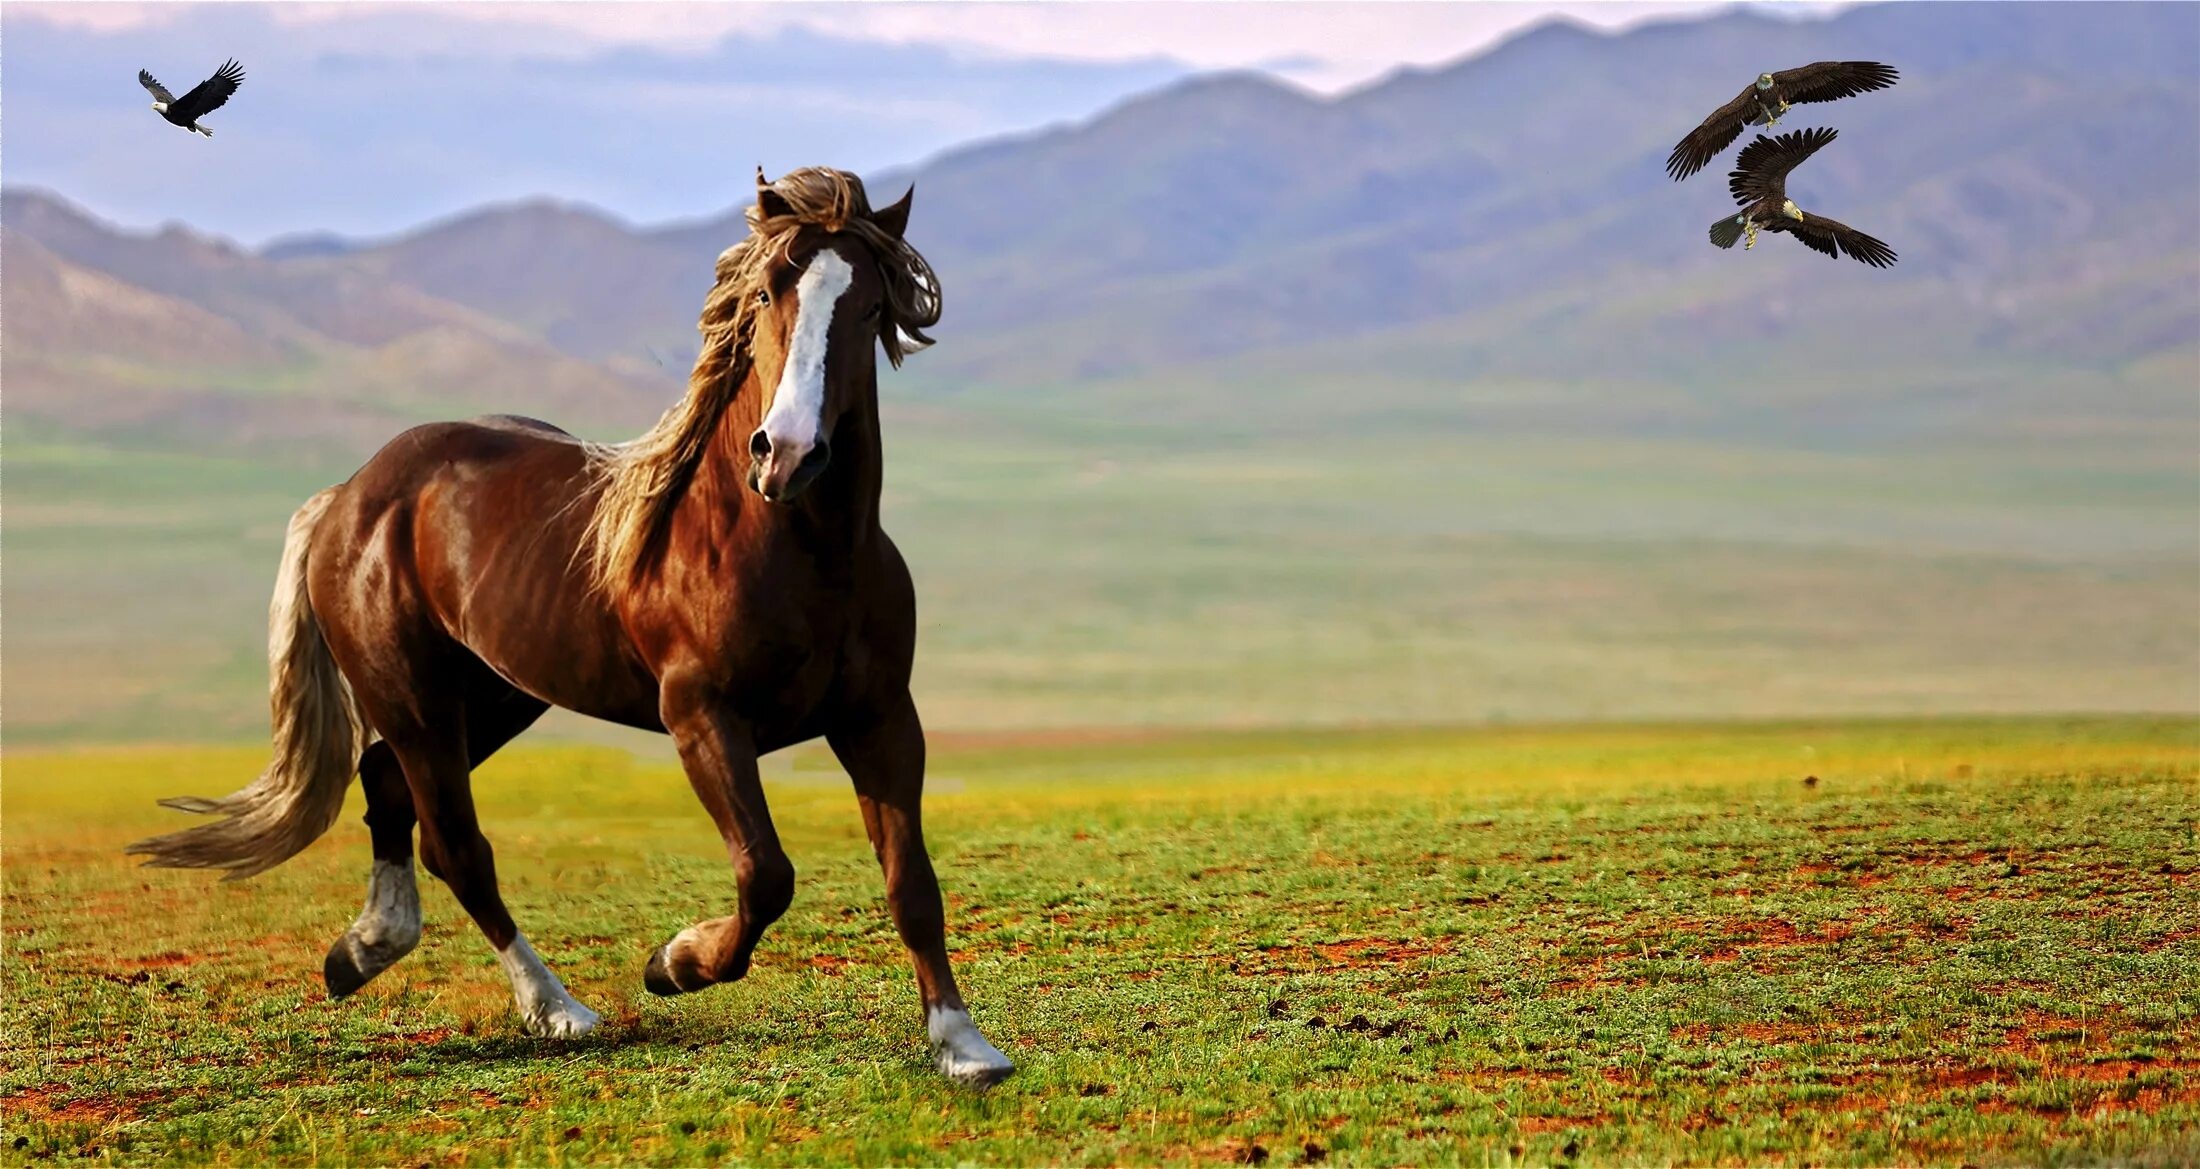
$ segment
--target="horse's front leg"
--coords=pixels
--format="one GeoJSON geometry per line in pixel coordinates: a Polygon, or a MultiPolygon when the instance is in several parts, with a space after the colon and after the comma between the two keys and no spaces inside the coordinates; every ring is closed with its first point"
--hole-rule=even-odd
{"type": "Polygon", "coordinates": [[[922,837],[921,806],[926,744],[914,705],[905,693],[879,716],[867,718],[827,736],[830,745],[852,778],[870,840],[883,868],[889,905],[898,931],[912,957],[924,1006],[927,1033],[935,1063],[941,1073],[964,1084],[991,1085],[1013,1072],[1013,1063],[977,1031],[957,986],[944,944],[944,917],[940,889],[922,837]]]}
{"type": "Polygon", "coordinates": [[[733,863],[738,881],[736,915],[690,925],[653,953],[645,971],[645,988],[659,995],[681,994],[744,977],[763,930],[783,915],[792,900],[795,872],[777,837],[761,785],[753,739],[716,694],[668,684],[663,705],[665,724],[674,738],[690,783],[719,829],[733,863]]]}

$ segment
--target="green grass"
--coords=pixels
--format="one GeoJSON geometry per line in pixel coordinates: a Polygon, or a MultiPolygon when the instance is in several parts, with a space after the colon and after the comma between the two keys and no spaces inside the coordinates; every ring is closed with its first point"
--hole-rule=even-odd
{"type": "MultiPolygon", "coordinates": [[[[2138,464],[2087,449],[2013,459],[1983,452],[1820,452],[1629,440],[1474,438],[1453,426],[1385,438],[1216,434],[989,399],[894,397],[885,519],[916,573],[922,626],[916,688],[934,726],[966,728],[1262,725],[2200,709],[2200,565],[2191,462],[2138,464]]],[[[7,722],[11,744],[239,739],[265,728],[264,613],[284,522],[299,500],[354,467],[21,443],[11,431],[7,465],[7,722]]]]}
{"type": "Polygon", "coordinates": [[[570,1046],[524,1038],[486,946],[440,886],[427,883],[428,941],[353,1001],[323,1001],[318,958],[358,908],[368,860],[355,804],[333,836],[280,870],[242,886],[124,866],[120,843],[173,822],[154,796],[229,791],[257,769],[257,749],[159,748],[9,754],[6,759],[6,953],[0,959],[0,1162],[13,1163],[1218,1163],[2191,1163],[2200,1143],[2200,728],[2192,719],[2118,719],[1026,737],[937,742],[927,820],[949,898],[954,961],[980,1023],[1021,1069],[985,1096],[945,1085],[923,1059],[913,986],[844,782],[817,750],[769,760],[766,783],[802,884],[746,982],[667,1002],[640,990],[645,952],[688,921],[728,910],[732,877],[706,820],[672,769],[608,749],[523,747],[490,763],[477,785],[509,901],[536,945],[607,1024],[570,1046]]]}

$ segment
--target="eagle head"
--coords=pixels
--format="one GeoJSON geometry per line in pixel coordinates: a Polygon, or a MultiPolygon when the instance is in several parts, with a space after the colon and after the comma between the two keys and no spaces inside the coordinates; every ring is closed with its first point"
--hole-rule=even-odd
{"type": "Polygon", "coordinates": [[[1774,85],[1774,78],[1772,73],[1761,73],[1755,84],[1756,89],[1760,91],[1769,90],[1774,85]]]}
{"type": "Polygon", "coordinates": [[[1804,220],[1804,214],[1791,198],[1783,201],[1781,209],[1782,214],[1798,221],[1804,220]]]}
{"type": "Polygon", "coordinates": [[[168,103],[160,101],[155,101],[151,103],[151,108],[157,112],[165,113],[168,107],[168,103]]]}

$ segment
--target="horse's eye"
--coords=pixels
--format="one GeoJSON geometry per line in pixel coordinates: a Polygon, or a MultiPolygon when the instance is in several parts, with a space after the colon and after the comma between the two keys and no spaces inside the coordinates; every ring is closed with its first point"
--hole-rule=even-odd
{"type": "Polygon", "coordinates": [[[772,296],[770,290],[768,289],[760,289],[757,294],[757,303],[761,306],[768,307],[772,302],[772,296]]]}
{"type": "Polygon", "coordinates": [[[882,312],[882,305],[874,303],[867,311],[864,316],[865,321],[874,321],[878,320],[882,312]]]}

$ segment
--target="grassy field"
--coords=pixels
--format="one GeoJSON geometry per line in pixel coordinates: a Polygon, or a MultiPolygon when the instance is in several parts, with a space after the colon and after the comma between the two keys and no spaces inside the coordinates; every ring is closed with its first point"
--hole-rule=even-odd
{"type": "Polygon", "coordinates": [[[427,883],[428,940],[353,1001],[325,1002],[318,960],[358,908],[368,857],[356,816],[291,865],[242,886],[126,867],[117,846],[174,821],[154,796],[229,791],[258,767],[255,748],[11,752],[5,759],[5,955],[0,957],[0,1162],[17,1163],[1072,1163],[2069,1163],[2192,1164],[2200,1150],[2200,730],[2191,719],[2093,719],[949,739],[937,744],[928,822],[951,905],[951,946],[980,1024],[1022,1067],[985,1096],[940,1082],[923,1059],[914,993],[846,787],[819,752],[774,758],[766,777],[802,886],[746,982],[671,1002],[641,991],[645,952],[684,923],[729,907],[732,879],[707,822],[672,769],[606,748],[522,747],[485,767],[478,789],[510,902],[539,949],[607,1025],[570,1046],[525,1039],[486,946],[440,886],[427,883]]]}
{"type": "MultiPolygon", "coordinates": [[[[2027,454],[1911,450],[1873,454],[1609,439],[1494,437],[1394,421],[1380,436],[1231,435],[988,400],[894,400],[886,519],[916,571],[923,627],[916,687],[932,724],[945,727],[1250,726],[2200,709],[2200,549],[2191,458],[2135,461],[2131,450],[2064,442],[2027,454]]],[[[6,456],[6,707],[9,744],[247,739],[265,729],[265,609],[285,520],[300,499],[349,473],[367,452],[306,458],[112,450],[11,433],[6,456]]]]}

